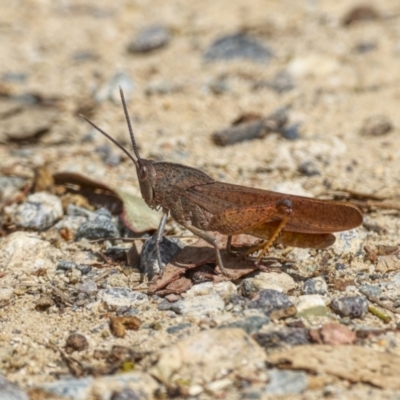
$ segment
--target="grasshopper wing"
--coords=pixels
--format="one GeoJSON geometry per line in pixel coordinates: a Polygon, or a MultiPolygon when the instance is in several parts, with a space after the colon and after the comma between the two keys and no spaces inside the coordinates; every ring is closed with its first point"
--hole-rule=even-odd
{"type": "Polygon", "coordinates": [[[265,222],[282,220],[282,213],[276,212],[278,204],[290,199],[292,205],[292,214],[284,228],[285,231],[299,232],[316,234],[338,232],[354,228],[362,224],[362,214],[356,206],[350,204],[291,195],[219,182],[213,182],[205,185],[197,185],[187,189],[185,196],[214,215],[221,227],[228,226],[230,220],[235,219],[235,226],[242,231],[265,222]],[[258,218],[258,224],[255,223],[258,218]]]}

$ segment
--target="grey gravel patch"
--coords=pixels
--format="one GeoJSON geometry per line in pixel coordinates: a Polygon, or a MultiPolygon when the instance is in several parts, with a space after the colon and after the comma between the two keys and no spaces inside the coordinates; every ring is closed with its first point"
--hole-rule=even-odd
{"type": "Polygon", "coordinates": [[[112,215],[105,209],[101,208],[94,213],[94,218],[83,223],[79,228],[76,235],[75,240],[79,240],[84,238],[89,239],[97,239],[113,237],[119,237],[119,232],[112,219],[112,215]]]}
{"type": "Polygon", "coordinates": [[[106,289],[98,291],[98,299],[102,301],[106,305],[107,309],[112,310],[117,310],[123,307],[137,306],[149,301],[148,300],[148,296],[143,293],[134,291],[129,289],[125,287],[114,287],[106,289]]]}
{"type": "Polygon", "coordinates": [[[306,294],[323,294],[327,293],[328,288],[326,283],[324,279],[321,277],[315,277],[317,278],[312,278],[307,280],[304,282],[303,293],[306,294]]]}
{"type": "MultiPolygon", "coordinates": [[[[154,235],[147,240],[143,245],[140,258],[140,271],[144,274],[148,275],[149,279],[152,279],[154,275],[160,272],[158,261],[156,255],[156,236],[154,235]]],[[[159,245],[160,250],[161,260],[164,265],[168,264],[173,258],[184,246],[184,244],[176,238],[171,238],[163,237],[159,245]]]]}
{"type": "Polygon", "coordinates": [[[367,314],[368,310],[368,301],[364,297],[354,296],[349,297],[337,298],[332,300],[330,306],[333,311],[338,314],[344,317],[357,318],[363,318],[367,314]]]}
{"type": "Polygon", "coordinates": [[[49,228],[55,224],[55,222],[63,216],[63,211],[61,201],[58,197],[45,192],[38,192],[27,197],[27,201],[19,205],[16,209],[13,218],[15,224],[21,227],[41,231],[49,228]]]}
{"type": "Polygon", "coordinates": [[[225,36],[218,39],[207,49],[203,56],[206,61],[226,61],[238,59],[244,59],[256,62],[263,63],[267,62],[272,56],[272,52],[263,45],[256,39],[246,34],[239,33],[233,35],[225,36]]]}
{"type": "Polygon", "coordinates": [[[4,377],[0,375],[0,396],[1,400],[29,400],[29,398],[27,394],[16,385],[7,381],[4,377]]]}
{"type": "Polygon", "coordinates": [[[162,26],[153,26],[144,29],[140,31],[138,35],[133,39],[132,39],[127,48],[128,52],[133,53],[147,53],[161,48],[165,46],[170,42],[171,38],[170,32],[166,27],[162,26]]]}
{"type": "Polygon", "coordinates": [[[269,394],[278,395],[299,394],[303,392],[307,389],[307,375],[305,372],[297,371],[291,371],[275,369],[268,370],[269,382],[265,389],[265,393],[269,394]]]}
{"type": "Polygon", "coordinates": [[[259,295],[253,300],[249,303],[248,308],[254,308],[263,310],[267,315],[271,314],[274,311],[288,308],[294,305],[293,304],[286,295],[276,290],[270,289],[265,289],[260,291],[259,295]]]}

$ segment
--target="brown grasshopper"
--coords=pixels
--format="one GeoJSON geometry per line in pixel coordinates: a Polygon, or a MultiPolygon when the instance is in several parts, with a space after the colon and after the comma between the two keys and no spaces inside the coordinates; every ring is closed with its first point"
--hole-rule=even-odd
{"type": "Polygon", "coordinates": [[[223,264],[216,240],[208,231],[216,231],[228,236],[227,249],[231,254],[231,236],[245,233],[261,239],[267,239],[265,243],[253,247],[245,253],[247,255],[261,249],[256,262],[258,264],[269,247],[275,242],[288,246],[310,248],[325,248],[334,243],[336,237],[331,233],[352,229],[362,224],[362,214],[356,206],[339,202],[302,197],[215,181],[214,179],[199,170],[184,165],[166,162],[157,162],[141,158],[138,151],[122,90],[120,89],[122,103],[136,159],[118,142],[92,122],[82,116],[86,121],[121,149],[135,164],[142,197],[151,209],[161,209],[163,213],[156,235],[156,255],[161,275],[164,267],[161,259],[159,246],[165,227],[168,214],[178,223],[213,246],[215,250],[217,264],[223,274],[230,276],[223,264]]]}

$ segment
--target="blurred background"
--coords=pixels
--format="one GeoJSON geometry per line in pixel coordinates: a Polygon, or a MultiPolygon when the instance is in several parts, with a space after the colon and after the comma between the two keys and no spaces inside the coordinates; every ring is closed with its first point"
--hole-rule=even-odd
{"type": "Polygon", "coordinates": [[[78,172],[103,182],[111,179],[119,185],[137,186],[135,173],[124,155],[77,115],[84,114],[128,147],[129,139],[117,88],[124,89],[142,157],[191,165],[213,175],[216,179],[283,191],[319,195],[330,189],[348,189],[392,195],[399,192],[400,154],[399,150],[400,44],[400,4],[393,0],[371,3],[355,1],[283,1],[261,0],[188,2],[184,1],[61,1],[2,1],[0,19],[0,165],[2,173],[29,176],[38,165],[49,164],[54,171],[78,172]],[[261,120],[277,112],[285,112],[285,120],[282,126],[268,133],[260,132],[260,138],[222,146],[213,134],[231,127],[232,123],[261,120]]]}

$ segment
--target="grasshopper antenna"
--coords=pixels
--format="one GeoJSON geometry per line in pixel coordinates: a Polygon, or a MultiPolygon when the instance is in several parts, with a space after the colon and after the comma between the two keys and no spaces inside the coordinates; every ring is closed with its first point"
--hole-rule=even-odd
{"type": "MultiPolygon", "coordinates": [[[[106,137],[124,152],[134,163],[136,167],[138,166],[137,162],[134,158],[128,151],[126,148],[125,148],[113,138],[108,134],[92,122],[84,116],[80,114],[78,115],[85,120],[87,122],[94,128],[104,135],[106,137]]],[[[138,155],[137,150],[135,152],[136,155],[138,155]]]]}
{"type": "Polygon", "coordinates": [[[120,85],[119,89],[120,91],[120,95],[123,106],[125,116],[128,127],[132,145],[135,154],[138,160],[140,160],[140,156],[138,150],[134,136],[132,127],[127,108],[123,91],[120,85]]]}

